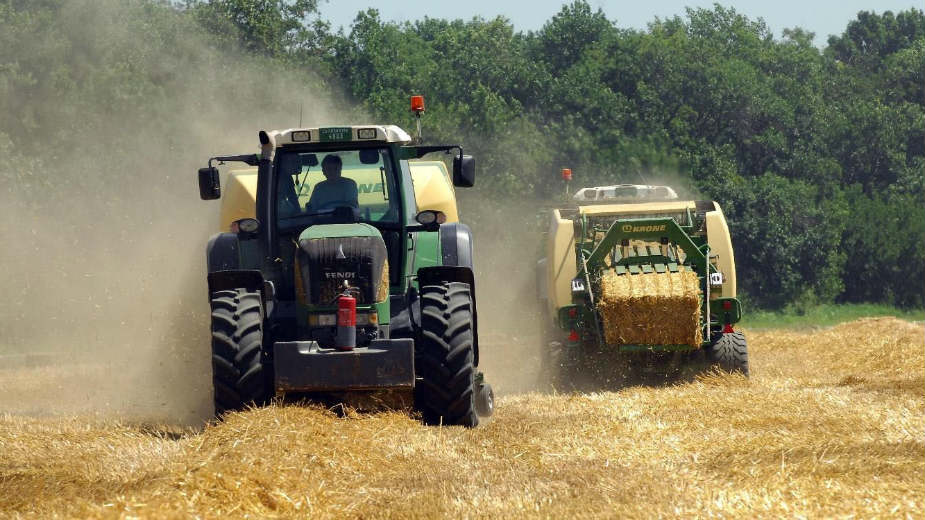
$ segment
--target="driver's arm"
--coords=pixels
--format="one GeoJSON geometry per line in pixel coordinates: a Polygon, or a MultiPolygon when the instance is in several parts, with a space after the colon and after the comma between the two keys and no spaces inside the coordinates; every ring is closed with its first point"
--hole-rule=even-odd
{"type": "Polygon", "coordinates": [[[347,178],[350,182],[349,185],[346,200],[349,201],[354,208],[359,208],[358,197],[358,187],[356,182],[352,179],[347,178]]]}
{"type": "Polygon", "coordinates": [[[314,189],[309,199],[309,201],[306,205],[306,209],[312,211],[316,211],[321,208],[319,208],[319,204],[323,204],[325,202],[322,193],[325,189],[325,181],[321,181],[316,184],[314,189]]]}

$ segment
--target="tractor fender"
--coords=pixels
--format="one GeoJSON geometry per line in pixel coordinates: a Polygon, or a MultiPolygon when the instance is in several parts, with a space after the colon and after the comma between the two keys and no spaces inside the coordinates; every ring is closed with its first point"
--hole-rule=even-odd
{"type": "Polygon", "coordinates": [[[208,242],[206,250],[208,273],[209,294],[221,290],[242,288],[261,292],[264,301],[267,305],[268,314],[272,308],[271,303],[275,300],[276,294],[275,286],[272,281],[266,280],[260,270],[246,269],[247,265],[242,265],[240,237],[234,233],[225,232],[213,235],[208,242]]]}
{"type": "Polygon", "coordinates": [[[209,273],[224,271],[236,270],[240,269],[240,245],[238,235],[228,232],[214,234],[209,240],[206,247],[207,264],[209,273]]]}
{"type": "Polygon", "coordinates": [[[474,362],[477,367],[479,362],[478,320],[476,291],[473,271],[470,267],[464,266],[444,265],[421,268],[417,273],[418,286],[422,287],[426,285],[437,285],[447,282],[462,282],[469,284],[472,300],[473,342],[474,362]]]}
{"type": "Polygon", "coordinates": [[[471,230],[467,225],[460,223],[447,223],[441,225],[439,230],[442,256],[442,264],[445,266],[462,266],[473,270],[473,243],[471,230]]]}
{"type": "Polygon", "coordinates": [[[264,301],[268,301],[268,284],[259,270],[224,270],[220,271],[210,272],[207,277],[209,293],[211,294],[218,291],[237,289],[246,289],[252,291],[261,291],[264,301]]]}

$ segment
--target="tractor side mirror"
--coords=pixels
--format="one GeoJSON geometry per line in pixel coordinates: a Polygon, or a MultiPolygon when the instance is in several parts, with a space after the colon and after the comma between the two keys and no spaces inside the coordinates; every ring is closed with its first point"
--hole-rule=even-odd
{"type": "Polygon", "coordinates": [[[211,167],[201,168],[198,171],[198,176],[200,196],[202,200],[212,200],[220,198],[221,194],[219,172],[217,168],[211,167]]]}
{"type": "Polygon", "coordinates": [[[474,186],[475,170],[474,158],[471,155],[454,156],[453,165],[453,184],[457,187],[470,187],[474,186]]]}

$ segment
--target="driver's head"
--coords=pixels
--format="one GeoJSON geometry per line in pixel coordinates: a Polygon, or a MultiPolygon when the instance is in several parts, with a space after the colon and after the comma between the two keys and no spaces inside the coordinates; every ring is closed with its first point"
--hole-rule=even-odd
{"type": "Polygon", "coordinates": [[[340,157],[336,155],[328,154],[322,161],[322,172],[326,178],[331,179],[340,178],[342,167],[342,161],[340,157]]]}

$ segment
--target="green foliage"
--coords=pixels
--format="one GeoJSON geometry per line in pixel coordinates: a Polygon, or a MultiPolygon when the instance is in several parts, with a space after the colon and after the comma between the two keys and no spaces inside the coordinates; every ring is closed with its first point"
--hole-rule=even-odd
{"type": "Polygon", "coordinates": [[[843,246],[850,254],[845,265],[845,290],[840,299],[855,302],[859,301],[882,302],[907,308],[924,306],[921,281],[925,279],[925,264],[921,260],[925,255],[925,207],[918,199],[896,195],[870,197],[862,193],[858,185],[848,191],[848,204],[851,209],[843,240],[843,246]]]}
{"type": "Polygon", "coordinates": [[[600,9],[592,13],[590,6],[585,1],[575,1],[571,4],[566,5],[535,35],[536,39],[534,57],[544,62],[548,70],[553,74],[561,73],[583,59],[586,52],[592,49],[613,30],[612,24],[600,9]]]}
{"type": "Polygon", "coordinates": [[[870,69],[880,68],[885,58],[917,44],[925,38],[925,19],[920,11],[910,10],[895,14],[888,10],[881,15],[866,11],[859,12],[856,20],[851,21],[843,34],[830,36],[828,50],[834,58],[840,61],[870,69]]]}
{"type": "Polygon", "coordinates": [[[820,196],[819,189],[807,182],[790,180],[771,174],[727,186],[723,206],[728,219],[735,249],[737,267],[748,272],[739,283],[751,300],[764,307],[779,308],[790,302],[806,299],[829,302],[841,293],[843,288],[841,277],[846,255],[841,245],[842,235],[848,214],[841,200],[826,199],[820,196]]]}
{"type": "Polygon", "coordinates": [[[317,13],[318,0],[187,0],[186,6],[199,23],[217,37],[236,41],[247,51],[269,57],[282,57],[295,54],[302,50],[315,48],[321,45],[323,41],[321,34],[330,28],[326,24],[306,25],[305,20],[311,15],[317,13]]]}

